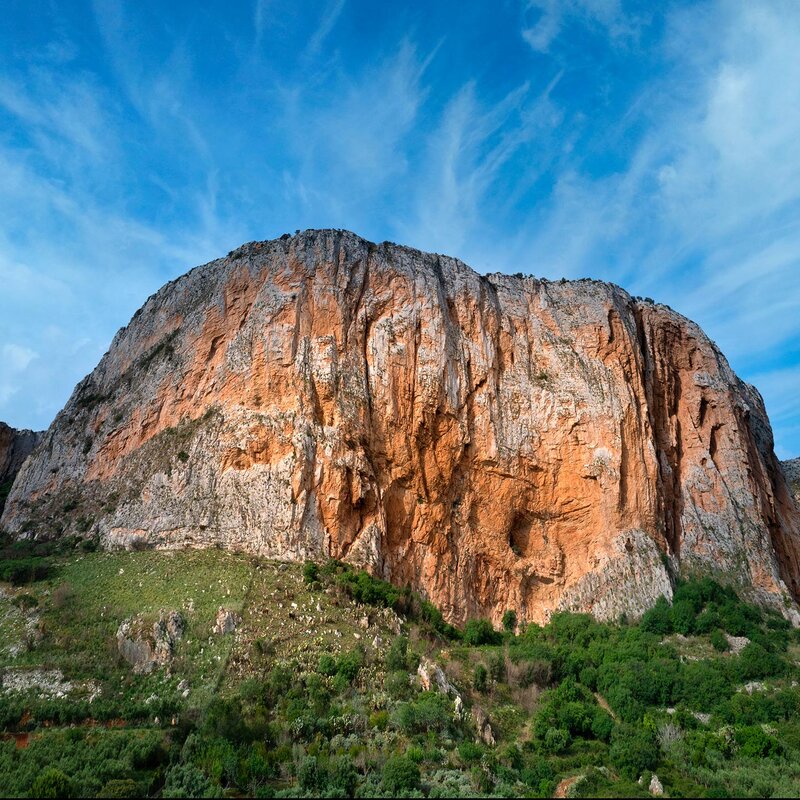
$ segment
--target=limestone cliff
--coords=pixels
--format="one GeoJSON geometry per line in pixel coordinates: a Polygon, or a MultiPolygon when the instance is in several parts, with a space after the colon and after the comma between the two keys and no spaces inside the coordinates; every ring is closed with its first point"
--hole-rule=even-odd
{"type": "Polygon", "coordinates": [[[162,287],[118,334],[95,371],[81,382],[15,483],[1,523],[12,532],[48,536],[75,530],[99,534],[106,546],[223,546],[286,559],[337,557],[359,563],[393,582],[417,586],[454,621],[516,609],[521,620],[539,621],[558,608],[586,609],[602,617],[640,613],[661,594],[671,596],[671,580],[677,573],[712,573],[795,615],[800,569],[800,520],[774,452],[771,431],[759,392],[739,380],[700,328],[666,307],[633,298],[616,286],[589,280],[555,282],[496,274],[483,277],[457,260],[387,243],[375,245],[347,232],[326,230],[249,244],[162,287]]]}
{"type": "Polygon", "coordinates": [[[37,445],[43,434],[29,430],[17,430],[0,421],[0,511],[2,511],[8,493],[24,461],[37,445]]]}
{"type": "Polygon", "coordinates": [[[789,460],[781,463],[791,491],[798,504],[800,504],[800,458],[789,460]]]}

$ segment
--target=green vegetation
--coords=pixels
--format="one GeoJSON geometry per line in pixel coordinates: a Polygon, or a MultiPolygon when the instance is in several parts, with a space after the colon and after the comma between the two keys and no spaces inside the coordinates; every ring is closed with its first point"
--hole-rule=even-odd
{"type": "Polygon", "coordinates": [[[0,707],[0,780],[8,796],[247,796],[410,797],[496,796],[551,797],[562,780],[572,796],[647,796],[651,775],[657,775],[669,796],[796,796],[800,791],[800,689],[796,685],[800,639],[780,615],[743,603],[733,591],[707,579],[679,584],[672,604],[662,600],[636,624],[605,624],[581,614],[556,613],[545,627],[521,625],[514,610],[505,613],[501,630],[477,618],[458,631],[415,592],[384,583],[341,563],[288,565],[217,551],[100,553],[73,540],[57,545],[4,542],[1,548],[0,664],[4,681],[31,675],[30,690],[4,690],[0,707]],[[121,622],[137,617],[148,631],[164,611],[179,610],[187,625],[167,665],[140,676],[119,656],[116,635],[121,622]],[[241,616],[234,634],[212,633],[220,606],[241,616]],[[438,664],[461,700],[442,692],[430,663],[438,664]]]}

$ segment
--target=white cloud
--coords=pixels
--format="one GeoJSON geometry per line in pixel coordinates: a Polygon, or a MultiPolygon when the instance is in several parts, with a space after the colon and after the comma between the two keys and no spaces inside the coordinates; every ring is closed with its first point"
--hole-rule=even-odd
{"type": "Polygon", "coordinates": [[[320,17],[319,23],[317,28],[314,32],[309,41],[306,51],[306,56],[312,56],[318,53],[325,41],[332,31],[337,21],[345,7],[346,0],[330,0],[326,8],[320,17]]]}
{"type": "Polygon", "coordinates": [[[541,53],[547,53],[568,24],[576,22],[584,27],[594,27],[602,30],[613,39],[623,38],[631,35],[636,23],[633,18],[624,14],[621,5],[621,0],[527,0],[524,4],[522,36],[534,51],[541,53]]]}

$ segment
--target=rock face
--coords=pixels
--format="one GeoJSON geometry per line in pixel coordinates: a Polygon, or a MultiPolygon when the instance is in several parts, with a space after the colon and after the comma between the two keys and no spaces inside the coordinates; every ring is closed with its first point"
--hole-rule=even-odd
{"type": "Polygon", "coordinates": [[[792,494],[797,503],[800,504],[800,458],[789,460],[781,463],[792,494]]]}
{"type": "Polygon", "coordinates": [[[176,643],[182,638],[185,630],[185,621],[178,611],[162,611],[158,619],[149,630],[140,617],[129,619],[120,624],[116,634],[118,652],[133,668],[136,674],[149,674],[153,669],[168,664],[172,659],[176,643]]]}
{"type": "Polygon", "coordinates": [[[17,430],[0,421],[0,511],[2,511],[6,497],[16,476],[25,460],[42,438],[43,433],[29,430],[17,430]]]}
{"type": "Polygon", "coordinates": [[[752,596],[794,615],[800,584],[800,518],[773,450],[772,435],[760,394],[735,376],[721,353],[697,326],[666,307],[633,298],[619,287],[595,281],[555,282],[496,274],[483,277],[457,260],[386,243],[377,246],[345,231],[313,231],[247,245],[162,287],[118,334],[95,371],[81,382],[14,484],[1,524],[13,532],[49,536],[86,527],[108,546],[223,546],[281,559],[344,558],[398,584],[409,583],[426,594],[452,622],[483,614],[498,623],[505,609],[516,609],[520,621],[542,621],[555,609],[581,609],[603,617],[639,614],[670,588],[675,573],[708,573],[744,588],[752,596]]]}

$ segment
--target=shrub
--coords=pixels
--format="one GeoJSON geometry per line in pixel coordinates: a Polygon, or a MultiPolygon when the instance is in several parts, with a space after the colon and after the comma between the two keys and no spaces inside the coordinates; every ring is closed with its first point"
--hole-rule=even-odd
{"type": "Polygon", "coordinates": [[[670,614],[671,623],[674,631],[684,635],[688,635],[694,632],[694,625],[696,613],[694,606],[688,598],[674,602],[670,614]]]}
{"type": "Polygon", "coordinates": [[[437,692],[431,691],[421,692],[415,700],[400,704],[395,715],[396,725],[408,733],[426,733],[430,731],[443,731],[450,727],[452,720],[452,708],[448,697],[437,692]]]}
{"type": "Polygon", "coordinates": [[[393,641],[386,658],[386,665],[389,670],[394,671],[410,671],[416,668],[418,661],[418,657],[413,652],[409,652],[408,645],[408,639],[404,636],[397,636],[393,641]]]}
{"type": "Polygon", "coordinates": [[[396,755],[389,758],[382,769],[382,783],[385,790],[394,795],[401,796],[418,788],[420,784],[421,777],[419,767],[409,757],[402,755],[396,755]]]}
{"type": "Polygon", "coordinates": [[[458,745],[458,750],[459,756],[464,762],[469,763],[480,760],[483,753],[483,748],[478,744],[470,740],[465,740],[458,745]]]}
{"type": "Polygon", "coordinates": [[[134,798],[141,797],[142,793],[137,784],[133,779],[112,779],[107,782],[100,791],[99,796],[105,798],[134,798]]]}
{"type": "Polygon", "coordinates": [[[322,788],[323,781],[321,776],[316,757],[311,756],[306,758],[302,761],[298,770],[298,779],[300,787],[307,792],[315,792],[322,788]]]}
{"type": "Polygon", "coordinates": [[[611,762],[623,776],[631,780],[635,780],[646,770],[652,770],[658,765],[659,751],[658,743],[652,731],[643,727],[636,727],[627,724],[617,725],[612,735],[609,755],[611,762]]]}
{"type": "Polygon", "coordinates": [[[179,798],[188,797],[192,798],[212,796],[213,787],[211,781],[199,770],[191,764],[177,764],[171,768],[167,774],[162,794],[166,798],[179,798]]]}
{"type": "Polygon", "coordinates": [[[493,627],[489,621],[485,619],[474,619],[468,621],[464,628],[463,635],[463,642],[469,646],[496,645],[501,643],[502,639],[499,633],[495,631],[493,627]]]}
{"type": "Polygon", "coordinates": [[[34,780],[31,787],[31,796],[42,798],[68,798],[73,796],[74,791],[72,781],[59,769],[52,767],[47,767],[34,780]]]}
{"type": "Polygon", "coordinates": [[[735,739],[742,755],[754,758],[764,758],[779,755],[781,751],[780,746],[776,740],[770,736],[768,736],[760,726],[749,726],[738,728],[735,733],[735,739]]]}
{"type": "Polygon", "coordinates": [[[507,610],[504,614],[502,620],[502,625],[505,630],[512,633],[515,631],[518,621],[516,612],[513,610],[507,610]]]}
{"type": "Polygon", "coordinates": [[[314,561],[306,561],[303,568],[303,577],[306,584],[312,584],[319,580],[319,567],[314,561]]]}
{"type": "Polygon", "coordinates": [[[6,581],[16,585],[21,585],[46,579],[50,576],[52,569],[51,563],[45,559],[37,558],[24,558],[22,559],[7,559],[0,561],[0,581],[6,581]]]}
{"type": "Polygon", "coordinates": [[[340,657],[337,664],[336,674],[342,678],[349,685],[354,681],[362,665],[363,657],[360,651],[355,650],[341,656],[340,657]]]}
{"type": "Polygon", "coordinates": [[[68,584],[64,583],[57,587],[52,594],[52,603],[55,608],[63,608],[72,597],[74,594],[72,587],[68,584]]]}
{"type": "Polygon", "coordinates": [[[673,632],[672,621],[669,603],[662,594],[656,602],[656,604],[643,615],[640,622],[640,627],[645,631],[660,635],[667,635],[673,632]]]}
{"type": "Polygon", "coordinates": [[[741,651],[736,667],[740,679],[745,681],[779,674],[782,670],[783,665],[779,657],[773,653],[768,652],[763,646],[755,642],[751,642],[741,651]]]}
{"type": "Polygon", "coordinates": [[[717,629],[712,631],[709,637],[710,642],[717,652],[723,652],[729,650],[729,643],[724,633],[719,629],[717,629]]]}
{"type": "Polygon", "coordinates": [[[488,679],[488,672],[486,668],[483,664],[476,664],[473,675],[473,686],[476,691],[481,692],[485,692],[487,687],[488,679]]]}
{"type": "Polygon", "coordinates": [[[542,743],[544,751],[551,754],[557,754],[566,750],[570,743],[570,737],[568,731],[560,728],[549,728],[546,732],[542,743]]]}
{"type": "Polygon", "coordinates": [[[329,796],[340,797],[353,797],[356,789],[358,774],[351,760],[346,756],[342,756],[334,761],[329,767],[329,772],[327,788],[324,793],[329,796]]]}
{"type": "Polygon", "coordinates": [[[329,653],[324,653],[319,657],[318,668],[318,672],[323,675],[330,677],[336,674],[337,668],[337,663],[335,658],[329,653]]]}
{"type": "Polygon", "coordinates": [[[495,653],[489,661],[489,673],[492,679],[493,680],[498,683],[505,681],[506,677],[506,672],[505,659],[502,653],[495,653]]]}

